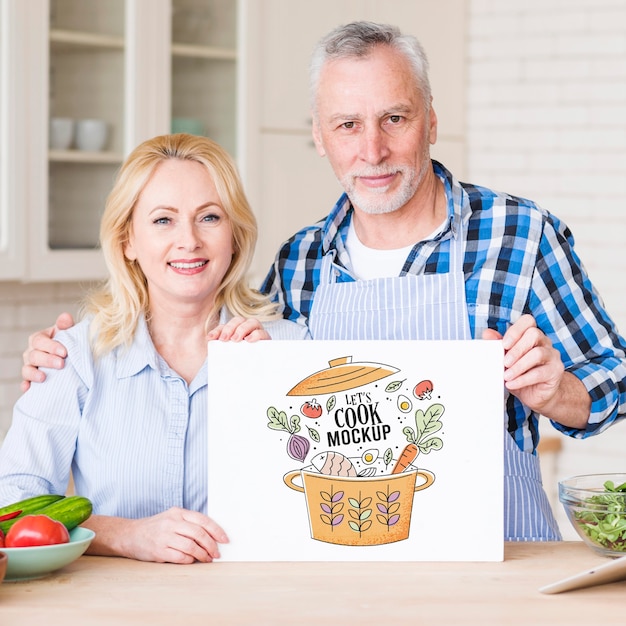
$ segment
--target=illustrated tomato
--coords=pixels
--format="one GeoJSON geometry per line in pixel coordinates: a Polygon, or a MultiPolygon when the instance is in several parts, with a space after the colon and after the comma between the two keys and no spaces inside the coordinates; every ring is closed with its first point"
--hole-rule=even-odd
{"type": "Polygon", "coordinates": [[[302,414],[306,417],[315,419],[320,417],[322,414],[322,408],[320,404],[319,404],[314,397],[311,401],[308,401],[303,404],[300,410],[302,414]]]}
{"type": "Polygon", "coordinates": [[[34,515],[27,515],[15,522],[8,531],[5,538],[5,548],[51,545],[68,543],[70,539],[68,531],[64,524],[53,519],[46,515],[34,515]]]}
{"type": "Polygon", "coordinates": [[[433,383],[429,380],[423,380],[416,385],[412,393],[420,400],[426,399],[430,400],[433,389],[433,383]]]}

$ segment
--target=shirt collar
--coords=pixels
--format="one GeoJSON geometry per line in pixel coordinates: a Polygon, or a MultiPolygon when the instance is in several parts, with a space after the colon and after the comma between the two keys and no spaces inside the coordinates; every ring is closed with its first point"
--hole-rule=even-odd
{"type": "MultiPolygon", "coordinates": [[[[120,346],[115,349],[116,369],[118,378],[125,378],[134,376],[147,367],[151,368],[162,376],[168,377],[176,375],[158,353],[152,341],[144,315],[139,318],[132,344],[128,347],[120,346]]],[[[207,384],[207,364],[206,359],[202,366],[189,387],[190,395],[207,384]]],[[[224,306],[220,312],[220,323],[225,324],[232,316],[224,306]]]]}
{"type": "Polygon", "coordinates": [[[151,339],[144,316],[143,315],[139,318],[131,346],[119,346],[115,349],[116,367],[116,371],[119,378],[124,378],[133,376],[141,371],[147,366],[157,371],[161,369],[158,354],[151,339]]]}
{"type": "MultiPolygon", "coordinates": [[[[323,237],[322,247],[325,255],[333,247],[333,243],[343,226],[348,226],[350,221],[349,217],[353,210],[347,194],[343,193],[327,217],[322,227],[323,237]]],[[[345,242],[345,235],[343,239],[345,242]]]]}
{"type": "Polygon", "coordinates": [[[433,168],[434,172],[439,178],[443,184],[447,202],[447,208],[448,222],[442,234],[450,230],[455,239],[459,237],[463,231],[463,222],[468,221],[471,213],[469,198],[459,181],[438,161],[432,160],[433,168]]]}

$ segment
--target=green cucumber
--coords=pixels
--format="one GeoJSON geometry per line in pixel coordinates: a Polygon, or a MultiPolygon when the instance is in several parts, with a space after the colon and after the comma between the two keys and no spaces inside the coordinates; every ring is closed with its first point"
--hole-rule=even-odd
{"type": "Polygon", "coordinates": [[[66,496],[53,494],[42,495],[31,497],[4,507],[0,508],[0,516],[16,511],[21,511],[20,515],[12,519],[0,523],[0,528],[5,534],[15,521],[27,515],[37,512],[41,509],[59,501],[63,500],[66,496]]]}
{"type": "Polygon", "coordinates": [[[75,495],[73,496],[68,496],[61,500],[36,511],[36,515],[46,515],[54,520],[62,522],[66,527],[70,531],[88,519],[93,511],[92,503],[88,498],[81,496],[75,495]]]}

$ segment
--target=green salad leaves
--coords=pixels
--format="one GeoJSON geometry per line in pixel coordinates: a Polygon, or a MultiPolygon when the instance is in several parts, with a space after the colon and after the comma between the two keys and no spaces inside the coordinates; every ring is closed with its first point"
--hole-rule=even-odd
{"type": "Polygon", "coordinates": [[[584,501],[590,510],[574,510],[574,518],[580,529],[595,543],[603,547],[616,552],[626,552],[626,483],[617,486],[611,481],[605,481],[604,486],[605,492],[588,498],[584,501]]]}

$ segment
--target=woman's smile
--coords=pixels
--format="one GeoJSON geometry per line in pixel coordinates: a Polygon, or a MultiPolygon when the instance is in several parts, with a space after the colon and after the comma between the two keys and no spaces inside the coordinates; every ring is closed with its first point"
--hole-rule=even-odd
{"type": "Polygon", "coordinates": [[[171,261],[167,264],[178,272],[186,274],[190,274],[197,273],[201,272],[208,263],[208,260],[202,259],[192,260],[185,261],[179,260],[175,261],[171,261]]]}

